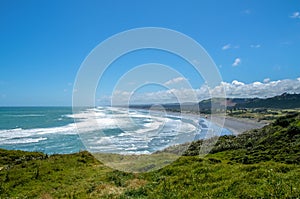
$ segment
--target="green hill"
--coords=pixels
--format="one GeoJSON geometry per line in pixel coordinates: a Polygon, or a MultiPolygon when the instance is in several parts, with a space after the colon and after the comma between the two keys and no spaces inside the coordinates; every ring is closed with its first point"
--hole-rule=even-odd
{"type": "MultiPolygon", "coordinates": [[[[300,94],[292,94],[284,93],[280,95],[268,98],[225,98],[227,99],[221,98],[215,98],[203,100],[198,103],[184,103],[180,104],[178,103],[162,104],[162,107],[169,111],[173,111],[178,112],[182,110],[184,111],[197,112],[200,110],[201,113],[209,114],[212,111],[217,112],[221,110],[221,111],[225,111],[226,107],[230,110],[235,109],[258,108],[281,109],[291,109],[300,108],[300,94]],[[214,109],[212,110],[212,104],[214,109]]],[[[154,105],[148,104],[143,105],[131,105],[130,108],[148,109],[154,105]]]]}
{"type": "MultiPolygon", "coordinates": [[[[202,141],[193,142],[183,156],[171,164],[157,171],[145,173],[129,173],[112,170],[98,161],[88,152],[64,155],[54,155],[48,156],[41,153],[31,152],[0,150],[0,198],[132,198],[254,198],[300,198],[300,114],[293,114],[278,119],[273,123],[261,129],[250,131],[238,136],[225,136],[220,138],[210,154],[203,158],[197,156],[202,141]]],[[[175,153],[181,145],[164,150],[170,153],[175,153]]]]}
{"type": "MultiPolygon", "coordinates": [[[[300,94],[294,94],[282,93],[284,94],[268,98],[227,98],[226,100],[226,104],[228,108],[263,108],[284,109],[289,109],[300,108],[300,94]]],[[[215,107],[224,107],[224,99],[218,98],[212,98],[214,99],[204,100],[200,102],[199,103],[199,107],[203,109],[207,109],[211,107],[210,105],[213,103],[215,107]]]]}
{"type": "Polygon", "coordinates": [[[284,93],[281,95],[269,98],[264,99],[258,98],[245,99],[244,101],[242,100],[233,99],[233,102],[236,103],[235,107],[238,108],[268,108],[283,109],[287,109],[300,108],[300,94],[292,94],[284,93]]]}
{"type": "MultiPolygon", "coordinates": [[[[210,153],[215,154],[221,152],[226,153],[226,156],[232,161],[245,164],[257,163],[267,161],[273,161],[290,164],[300,164],[300,113],[289,115],[279,118],[273,123],[260,129],[257,129],[246,132],[237,136],[224,136],[220,137],[215,146],[210,153]]],[[[198,155],[198,153],[202,143],[202,139],[191,144],[189,149],[185,153],[185,155],[198,155]]]]}

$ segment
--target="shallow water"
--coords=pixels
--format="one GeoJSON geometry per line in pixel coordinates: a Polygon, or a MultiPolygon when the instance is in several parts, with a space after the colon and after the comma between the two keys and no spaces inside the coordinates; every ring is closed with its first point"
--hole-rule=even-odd
{"type": "Polygon", "coordinates": [[[72,114],[72,107],[0,107],[0,147],[7,149],[18,149],[28,151],[40,151],[48,154],[61,153],[73,153],[82,150],[88,150],[92,152],[129,154],[148,154],[175,144],[179,144],[209,137],[209,129],[220,132],[218,134],[232,134],[228,130],[218,127],[201,118],[197,119],[185,116],[184,117],[156,112],[150,112],[143,110],[129,110],[121,108],[102,107],[82,109],[72,114]]]}

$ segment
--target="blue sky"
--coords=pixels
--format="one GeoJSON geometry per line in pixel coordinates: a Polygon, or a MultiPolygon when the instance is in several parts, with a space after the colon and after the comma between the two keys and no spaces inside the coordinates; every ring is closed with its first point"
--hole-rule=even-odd
{"type": "MultiPolygon", "coordinates": [[[[0,5],[0,106],[41,105],[71,105],[73,84],[78,70],[87,55],[101,42],[113,35],[129,29],[143,27],[160,27],[172,29],[183,33],[194,39],[202,45],[213,59],[219,69],[229,96],[244,96],[248,97],[260,95],[271,96],[286,90],[290,92],[300,92],[300,79],[300,61],[299,57],[300,47],[300,2],[296,0],[279,0],[273,1],[263,0],[229,0],[161,1],[157,0],[149,1],[113,1],[31,1],[1,0],[0,5]],[[258,90],[262,92],[253,92],[258,90]]],[[[150,50],[126,56],[115,62],[111,69],[103,78],[103,85],[95,98],[100,99],[104,96],[108,99],[113,86],[121,75],[133,66],[154,61],[170,65],[176,69],[180,68],[194,89],[200,92],[203,82],[197,77],[193,76],[193,72],[187,64],[175,57],[163,52],[159,52],[150,50]]],[[[160,88],[150,88],[143,91],[155,94],[160,88]]]]}

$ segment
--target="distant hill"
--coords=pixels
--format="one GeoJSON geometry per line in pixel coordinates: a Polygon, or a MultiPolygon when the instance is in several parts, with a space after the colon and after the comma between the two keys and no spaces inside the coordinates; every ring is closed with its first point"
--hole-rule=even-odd
{"type": "Polygon", "coordinates": [[[233,99],[233,102],[237,102],[236,103],[234,107],[241,108],[270,108],[285,109],[300,108],[300,94],[292,94],[284,93],[281,95],[269,98],[264,99],[256,98],[248,99],[244,99],[244,101],[240,99],[236,100],[237,99],[233,99]]]}
{"type": "MultiPolygon", "coordinates": [[[[285,109],[300,108],[300,94],[292,94],[284,93],[281,95],[268,98],[227,98],[226,100],[226,104],[227,108],[231,109],[232,108],[266,108],[285,109]]],[[[218,98],[212,98],[214,99],[204,100],[200,102],[199,103],[199,108],[202,109],[210,108],[211,107],[211,103],[213,103],[214,107],[221,108],[221,107],[225,107],[224,104],[224,99],[218,98]]]]}
{"type": "MultiPolygon", "coordinates": [[[[264,108],[283,109],[287,109],[300,108],[300,94],[292,94],[284,93],[281,95],[268,98],[226,98],[226,101],[222,98],[215,98],[204,100],[198,103],[186,103],[178,104],[180,103],[161,104],[167,111],[172,111],[179,112],[180,110],[189,111],[196,111],[200,110],[201,113],[209,113],[212,109],[212,104],[214,111],[220,110],[224,110],[225,108],[230,109],[256,108],[264,108]]],[[[131,105],[130,108],[140,108],[147,109],[153,106],[151,103],[146,105],[131,105]]]]}

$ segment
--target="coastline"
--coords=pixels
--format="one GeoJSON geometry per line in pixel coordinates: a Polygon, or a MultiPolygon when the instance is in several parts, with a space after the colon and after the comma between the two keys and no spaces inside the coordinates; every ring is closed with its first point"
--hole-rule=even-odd
{"type": "MultiPolygon", "coordinates": [[[[258,121],[254,119],[244,118],[237,118],[229,116],[226,115],[225,118],[223,127],[227,129],[233,133],[234,135],[238,135],[243,133],[246,131],[254,129],[259,129],[269,124],[270,123],[264,122],[258,122],[258,121]]],[[[224,116],[214,115],[213,114],[214,119],[213,122],[218,125],[221,126],[222,124],[222,117],[224,116]]],[[[209,117],[207,118],[210,122],[211,121],[209,117]]]]}
{"type": "Polygon", "coordinates": [[[167,111],[168,114],[178,116],[178,115],[182,115],[184,117],[191,118],[199,120],[201,118],[205,119],[221,127],[225,128],[230,131],[235,135],[238,135],[243,133],[246,131],[254,129],[259,129],[269,124],[267,121],[259,121],[259,123],[256,119],[244,118],[238,118],[226,115],[225,113],[225,116],[218,114],[208,114],[206,115],[193,113],[191,112],[186,112],[181,113],[177,112],[167,111]]]}
{"type": "MultiPolygon", "coordinates": [[[[57,109],[53,110],[52,107],[50,113],[46,108],[38,109],[34,108],[34,112],[29,108],[25,113],[23,109],[16,109],[12,115],[10,120],[6,121],[20,121],[21,125],[17,128],[8,126],[7,129],[2,130],[1,137],[7,137],[6,142],[8,143],[1,144],[1,148],[14,150],[35,151],[40,151],[47,154],[57,154],[55,153],[64,154],[73,153],[85,149],[85,147],[80,140],[80,138],[75,131],[76,129],[70,121],[70,116],[65,117],[65,115],[70,114],[69,111],[57,109]],[[55,121],[44,127],[44,118],[47,114],[51,116],[51,121],[55,121]],[[13,115],[17,115],[19,120],[17,120],[13,115]],[[64,143],[60,141],[64,139],[64,143]],[[37,124],[40,125],[37,129],[37,124]]],[[[178,112],[158,110],[151,110],[155,115],[155,112],[162,117],[169,115],[172,120],[172,116],[182,118],[183,121],[191,124],[197,128],[195,130],[199,131],[198,126],[203,118],[208,123],[213,123],[212,129],[216,126],[223,127],[230,132],[227,134],[237,135],[251,129],[256,129],[265,126],[266,124],[254,119],[249,119],[229,117],[230,116],[225,117],[225,124],[223,125],[224,116],[220,115],[220,114],[206,115],[194,112],[178,112]]],[[[191,142],[190,140],[202,139],[201,135],[206,135],[205,132],[206,125],[202,134],[197,134],[197,136],[192,139],[190,135],[186,137],[182,136],[181,141],[191,142]]],[[[104,138],[100,140],[105,144],[113,139],[110,138],[104,138]]],[[[132,142],[134,145],[128,150],[132,150],[132,152],[137,152],[138,150],[134,151],[136,146],[133,140],[132,142]]],[[[154,150],[145,149],[145,153],[152,153],[154,150]]],[[[120,147],[126,147],[126,144],[120,144],[120,147]]],[[[137,110],[148,111],[147,109],[134,109],[137,110]]],[[[89,118],[89,114],[94,114],[89,112],[85,117],[89,118]]],[[[108,120],[104,120],[105,123],[108,120]]],[[[156,145],[150,145],[157,147],[156,145]]]]}

